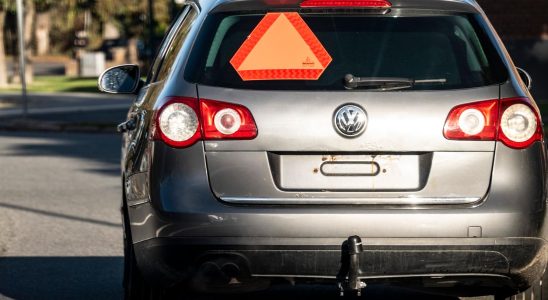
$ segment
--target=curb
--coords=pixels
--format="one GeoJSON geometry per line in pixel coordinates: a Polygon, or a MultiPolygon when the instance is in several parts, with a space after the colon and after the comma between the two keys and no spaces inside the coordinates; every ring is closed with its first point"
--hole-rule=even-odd
{"type": "MultiPolygon", "coordinates": [[[[101,105],[95,105],[63,107],[41,108],[30,108],[28,112],[29,115],[43,115],[52,114],[75,113],[89,112],[104,111],[110,111],[120,109],[125,110],[129,110],[129,105],[125,104],[105,104],[101,105]]],[[[20,108],[15,109],[8,109],[0,110],[0,117],[20,116],[22,113],[20,108]]]]}
{"type": "MultiPolygon", "coordinates": [[[[28,92],[26,97],[50,97],[55,96],[68,98],[72,97],[79,98],[87,98],[108,99],[125,100],[129,99],[132,100],[136,95],[125,95],[109,94],[98,92],[28,92]]],[[[0,96],[13,97],[22,97],[21,91],[0,91],[0,96]]]]}

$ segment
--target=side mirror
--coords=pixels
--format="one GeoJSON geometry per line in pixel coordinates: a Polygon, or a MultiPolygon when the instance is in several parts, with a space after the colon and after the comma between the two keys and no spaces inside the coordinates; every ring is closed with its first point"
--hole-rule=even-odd
{"type": "Polygon", "coordinates": [[[98,87],[100,91],[108,93],[117,94],[135,94],[139,89],[141,87],[142,81],[140,78],[140,70],[139,66],[135,65],[122,65],[114,67],[108,69],[102,73],[98,80],[98,87]]]}
{"type": "Polygon", "coordinates": [[[522,80],[528,89],[531,90],[532,86],[532,80],[531,76],[523,69],[518,67],[516,68],[522,80]]]}

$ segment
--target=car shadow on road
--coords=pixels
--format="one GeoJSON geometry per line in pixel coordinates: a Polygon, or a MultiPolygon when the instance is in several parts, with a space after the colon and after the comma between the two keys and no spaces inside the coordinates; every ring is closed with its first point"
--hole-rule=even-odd
{"type": "MultiPolygon", "coordinates": [[[[2,257],[0,261],[0,298],[5,297],[16,299],[97,299],[106,300],[123,298],[122,280],[123,274],[123,257],[2,257]]],[[[406,290],[385,286],[372,286],[365,289],[362,297],[348,296],[343,298],[339,296],[338,290],[335,285],[300,285],[294,286],[283,285],[272,287],[266,291],[252,293],[240,295],[199,295],[187,294],[182,292],[169,296],[165,299],[206,300],[222,299],[255,300],[308,299],[323,300],[334,299],[359,299],[378,300],[403,299],[440,300],[459,299],[451,297],[441,297],[433,295],[427,295],[406,290]]]]}
{"type": "Polygon", "coordinates": [[[1,257],[0,262],[0,298],[5,297],[16,299],[99,299],[103,300],[112,299],[122,299],[122,288],[123,258],[119,257],[1,257]]]}
{"type": "Polygon", "coordinates": [[[32,213],[43,216],[50,217],[80,222],[83,222],[91,224],[96,225],[106,226],[114,228],[121,228],[122,224],[119,222],[110,222],[102,220],[90,218],[86,218],[68,214],[58,213],[41,209],[40,209],[13,204],[0,202],[0,208],[5,208],[27,212],[32,213]]]}
{"type": "Polygon", "coordinates": [[[0,137],[17,138],[21,138],[22,142],[13,144],[9,146],[9,152],[1,155],[34,157],[33,156],[42,157],[46,156],[61,157],[68,157],[96,162],[100,164],[97,168],[86,170],[90,172],[113,176],[120,176],[121,136],[116,134],[82,133],[74,133],[52,132],[48,133],[40,132],[14,132],[0,131],[0,137]]]}
{"type": "MultiPolygon", "coordinates": [[[[370,286],[364,289],[362,295],[358,296],[354,293],[348,293],[341,297],[338,288],[334,285],[317,285],[274,286],[265,291],[251,293],[240,295],[232,295],[228,294],[220,295],[193,295],[183,299],[200,300],[215,300],[219,299],[228,300],[269,300],[300,299],[329,300],[359,299],[376,300],[458,300],[458,297],[453,297],[428,294],[418,292],[406,289],[379,285],[370,286]]],[[[181,300],[180,297],[173,297],[169,299],[176,299],[181,300]]]]}

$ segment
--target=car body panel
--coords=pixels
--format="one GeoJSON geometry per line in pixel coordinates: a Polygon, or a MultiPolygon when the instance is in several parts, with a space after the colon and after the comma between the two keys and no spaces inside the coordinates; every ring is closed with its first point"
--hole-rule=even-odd
{"type": "Polygon", "coordinates": [[[389,158],[368,158],[368,161],[378,162],[381,168],[389,171],[373,176],[327,176],[318,171],[322,165],[322,159],[341,161],[340,155],[323,155],[309,163],[306,162],[319,156],[315,155],[299,155],[299,163],[293,162],[289,171],[281,171],[280,160],[272,157],[287,157],[287,155],[276,155],[264,152],[206,152],[210,182],[215,195],[224,201],[233,203],[276,204],[376,204],[383,205],[452,204],[475,203],[482,199],[487,193],[491,176],[491,169],[493,161],[493,153],[485,152],[437,152],[433,154],[423,154],[423,162],[420,171],[418,166],[402,166],[402,156],[418,157],[418,155],[381,155],[389,158]],[[408,188],[404,187],[405,182],[401,179],[413,180],[408,188]],[[246,165],[248,161],[253,161],[253,168],[246,165]],[[474,176],[470,176],[470,170],[474,170],[474,176]],[[399,167],[405,168],[401,170],[394,170],[399,167]],[[448,180],[455,184],[447,184],[448,180]],[[455,161],[462,162],[455,165],[455,161]]]}
{"type": "MultiPolygon", "coordinates": [[[[125,201],[122,208],[129,218],[129,227],[139,264],[148,279],[175,285],[208,257],[217,256],[246,258],[252,274],[259,276],[298,276],[333,279],[341,254],[340,247],[350,235],[362,236],[368,262],[363,267],[366,280],[382,279],[395,284],[407,283],[424,287],[429,279],[452,277],[457,282],[472,282],[474,287],[506,288],[513,292],[526,288],[541,276],[546,262],[548,231],[546,208],[546,148],[544,140],[522,150],[511,149],[500,142],[484,141],[448,141],[443,136],[443,125],[451,108],[462,103],[501,98],[526,97],[533,99],[521,80],[504,46],[487,21],[488,33],[508,71],[509,77],[507,83],[487,87],[449,91],[379,92],[352,91],[342,92],[267,91],[231,89],[193,84],[183,80],[189,53],[207,15],[214,10],[266,8],[271,9],[283,3],[294,8],[299,1],[192,1],[192,8],[200,11],[165,79],[149,84],[142,89],[127,116],[138,118],[137,130],[125,134],[122,164],[125,201]],[[241,104],[249,108],[256,120],[259,131],[257,139],[245,141],[200,141],[185,149],[172,148],[152,137],[155,112],[172,96],[217,100],[241,104]],[[419,165],[405,189],[397,191],[397,176],[388,180],[380,190],[369,181],[365,184],[336,182],[325,188],[313,179],[314,166],[320,157],[377,156],[383,157],[408,155],[418,157],[419,165]],[[369,126],[361,138],[349,139],[338,135],[332,124],[334,110],[346,103],[360,104],[371,117],[369,126]],[[299,168],[299,164],[311,172],[302,178],[293,177],[279,168],[299,168]]],[[[424,0],[393,0],[394,9],[472,12],[485,16],[474,1],[424,0]]]]}
{"type": "Polygon", "coordinates": [[[377,92],[355,91],[339,92],[320,92],[276,91],[275,93],[264,91],[227,89],[205,86],[198,86],[200,99],[211,99],[244,105],[251,111],[260,130],[257,138],[247,141],[206,141],[206,151],[278,151],[319,152],[323,151],[342,152],[400,152],[445,151],[494,151],[494,141],[463,141],[447,140],[443,135],[443,127],[449,113],[453,107],[461,104],[486,100],[499,99],[499,85],[483,88],[449,91],[377,92]],[[367,128],[363,134],[356,138],[346,138],[338,134],[333,125],[333,116],[338,107],[351,103],[359,105],[366,111],[369,119],[367,128]]]}
{"type": "MultiPolygon", "coordinates": [[[[210,182],[216,195],[225,201],[234,203],[291,204],[400,204],[411,203],[432,204],[453,203],[457,204],[477,202],[485,196],[489,185],[495,141],[467,141],[447,140],[442,133],[447,116],[453,107],[461,104],[498,98],[499,86],[454,91],[404,92],[292,92],[245,91],[204,86],[198,86],[200,98],[220,100],[243,105],[251,111],[260,130],[256,139],[241,141],[205,141],[210,182]],[[327,177],[318,172],[309,179],[325,183],[312,185],[316,188],[292,186],[293,193],[287,193],[280,184],[281,168],[273,164],[272,155],[277,154],[281,156],[307,153],[331,157],[338,153],[353,153],[399,157],[405,154],[420,153],[431,155],[423,165],[401,171],[418,179],[414,188],[404,188],[395,181],[391,186],[383,177],[384,173],[375,176],[355,177],[354,181],[362,180],[363,184],[347,185],[350,177],[333,176],[327,177]],[[356,104],[364,108],[368,116],[367,130],[357,138],[347,138],[338,134],[333,125],[333,116],[337,108],[346,104],[356,104]],[[408,192],[390,193],[391,189],[402,189],[408,192]],[[375,186],[377,181],[383,181],[385,185],[375,186]],[[418,182],[419,175],[422,175],[422,182],[418,182]],[[470,170],[474,170],[474,175],[470,176],[470,170]]],[[[318,166],[310,168],[296,169],[294,176],[300,177],[311,175],[318,166]]]]}
{"type": "Polygon", "coordinates": [[[469,227],[481,226],[483,237],[534,237],[540,235],[545,222],[546,200],[544,190],[536,188],[545,182],[545,161],[542,144],[538,143],[516,155],[512,149],[500,144],[494,163],[495,170],[488,195],[483,202],[473,206],[451,205],[426,206],[402,205],[383,205],[333,206],[328,209],[320,205],[263,206],[233,205],[225,204],[213,195],[208,184],[205,159],[195,159],[204,149],[198,144],[186,149],[174,149],[160,143],[154,143],[153,150],[154,154],[150,174],[141,173],[151,177],[149,194],[142,195],[143,203],[130,208],[130,214],[137,225],[133,226],[135,242],[160,237],[209,236],[245,236],[278,238],[291,237],[332,237],[343,238],[351,233],[369,237],[467,237],[469,227]],[[518,167],[529,175],[524,178],[522,173],[502,171],[518,167]],[[522,182],[519,186],[509,184],[514,182],[522,182]]]}
{"type": "MultiPolygon", "coordinates": [[[[271,10],[279,10],[300,8],[300,1],[293,0],[287,1],[248,0],[240,1],[231,1],[219,0],[217,1],[198,1],[204,10],[214,13],[228,11],[236,11],[271,10]]],[[[432,0],[390,0],[392,10],[393,9],[406,9],[410,10],[417,9],[424,9],[440,11],[459,12],[478,12],[479,6],[471,1],[460,1],[444,0],[440,1],[432,0]]]]}

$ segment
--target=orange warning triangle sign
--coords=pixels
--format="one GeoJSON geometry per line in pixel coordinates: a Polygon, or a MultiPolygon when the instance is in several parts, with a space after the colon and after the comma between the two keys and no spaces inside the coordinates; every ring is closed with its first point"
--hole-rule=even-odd
{"type": "Polygon", "coordinates": [[[257,80],[317,80],[332,61],[332,58],[302,18],[296,13],[268,13],[255,28],[230,61],[232,65],[244,81],[257,80]]]}

